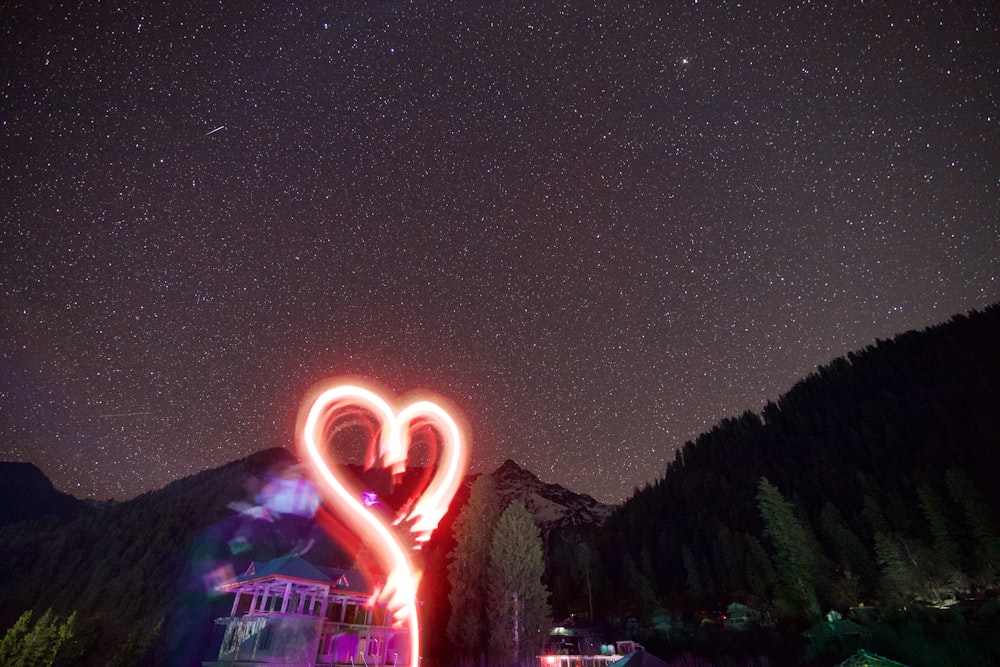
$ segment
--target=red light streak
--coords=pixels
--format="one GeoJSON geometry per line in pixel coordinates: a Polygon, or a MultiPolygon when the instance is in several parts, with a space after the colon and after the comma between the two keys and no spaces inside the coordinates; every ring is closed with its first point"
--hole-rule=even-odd
{"type": "Polygon", "coordinates": [[[374,415],[378,435],[369,442],[365,464],[367,470],[377,461],[395,475],[405,472],[411,442],[415,433],[431,428],[437,436],[431,443],[433,473],[391,525],[406,523],[418,545],[428,539],[444,515],[462,480],[467,461],[467,454],[461,429],[445,408],[432,400],[418,400],[404,405],[399,411],[375,392],[355,384],[338,384],[332,381],[305,404],[296,435],[301,458],[311,472],[318,490],[329,508],[354,535],[364,538],[387,574],[385,583],[372,598],[385,603],[397,628],[408,623],[410,635],[410,665],[419,666],[419,628],[416,599],[419,576],[397,533],[377,515],[371,512],[337,475],[321,445],[338,418],[364,412],[374,415]]]}

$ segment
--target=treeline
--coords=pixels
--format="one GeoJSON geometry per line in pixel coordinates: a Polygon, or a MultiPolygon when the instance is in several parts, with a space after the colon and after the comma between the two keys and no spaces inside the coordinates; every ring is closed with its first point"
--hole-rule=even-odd
{"type": "Polygon", "coordinates": [[[856,605],[900,605],[916,600],[939,603],[955,596],[996,589],[1000,580],[1000,364],[1000,308],[994,306],[919,332],[909,332],[836,360],[801,381],[759,415],[750,412],[726,420],[679,451],[661,479],[635,492],[594,535],[567,537],[551,546],[550,581],[557,613],[580,613],[592,607],[649,626],[658,614],[694,618],[700,610],[722,609],[733,601],[768,609],[784,622],[806,627],[818,610],[847,609],[856,605]],[[814,564],[805,575],[817,605],[809,611],[783,582],[788,573],[773,535],[768,539],[760,494],[763,479],[793,509],[814,564]],[[588,566],[582,567],[578,555],[581,540],[588,545],[588,566]]]}
{"type": "Polygon", "coordinates": [[[188,477],[129,501],[84,508],[69,516],[50,519],[33,519],[0,528],[0,629],[10,629],[24,612],[34,610],[38,616],[47,610],[59,617],[75,616],[74,634],[61,648],[54,664],[97,665],[155,664],[166,659],[170,636],[204,621],[204,632],[212,632],[213,603],[226,613],[225,602],[212,599],[202,578],[218,562],[249,563],[249,558],[269,559],[289,551],[280,534],[256,535],[252,549],[234,557],[228,543],[240,529],[239,519],[226,505],[247,495],[244,484],[270,467],[295,461],[291,452],[273,448],[219,468],[188,477]]]}
{"type": "MultiPolygon", "coordinates": [[[[1000,308],[995,306],[917,333],[907,333],[835,361],[803,380],[759,415],[748,413],[725,421],[682,448],[659,481],[638,490],[597,530],[556,531],[547,539],[545,579],[555,620],[573,616],[607,626],[607,639],[634,638],[667,645],[675,628],[736,601],[764,611],[797,634],[820,612],[862,604],[890,608],[918,601],[946,603],[951,597],[995,592],[1000,578],[1000,353],[1000,308]]],[[[226,615],[231,600],[211,595],[213,569],[223,565],[237,569],[288,553],[300,545],[301,529],[245,519],[227,506],[248,495],[247,483],[295,460],[288,450],[273,449],[182,480],[130,501],[84,508],[57,519],[36,518],[0,527],[0,634],[33,610],[34,618],[75,619],[52,663],[82,665],[195,664],[219,646],[213,618],[226,615]],[[196,652],[178,659],[178,644],[196,652]]],[[[465,485],[420,558],[426,572],[420,592],[427,662],[446,664],[453,651],[445,630],[452,615],[448,570],[456,543],[452,528],[469,495],[465,485]]],[[[314,529],[310,560],[340,567],[353,566],[346,552],[314,529]]],[[[911,637],[903,623],[883,633],[911,637]]]]}
{"type": "MultiPolygon", "coordinates": [[[[359,544],[340,545],[315,522],[286,516],[266,520],[234,510],[234,503],[254,504],[254,492],[277,472],[298,462],[288,449],[273,448],[175,482],[131,500],[80,506],[68,513],[42,518],[29,518],[0,528],[0,637],[22,654],[33,654],[34,646],[51,643],[32,639],[49,635],[50,623],[23,633],[27,619],[73,618],[72,632],[46,660],[55,665],[108,666],[197,664],[215,658],[223,636],[213,620],[228,615],[232,596],[215,594],[213,586],[224,578],[243,573],[252,561],[266,561],[304,548],[310,561],[332,567],[353,568],[359,544]]],[[[435,653],[447,650],[444,628],[448,618],[447,587],[429,585],[445,579],[449,552],[454,546],[451,525],[469,493],[464,486],[434,539],[420,553],[427,570],[435,572],[422,591],[423,615],[438,640],[426,643],[435,653]]],[[[377,489],[384,502],[395,510],[422,476],[422,469],[414,468],[393,489],[382,471],[362,472],[358,466],[348,466],[366,489],[377,489]]],[[[31,497],[32,488],[18,489],[16,493],[31,497]]],[[[45,479],[40,493],[48,493],[45,479]]]]}

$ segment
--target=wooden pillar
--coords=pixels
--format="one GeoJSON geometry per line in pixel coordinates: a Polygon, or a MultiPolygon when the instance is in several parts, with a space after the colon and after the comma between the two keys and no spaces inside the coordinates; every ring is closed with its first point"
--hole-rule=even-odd
{"type": "Polygon", "coordinates": [[[242,588],[236,590],[235,598],[233,605],[231,609],[230,616],[235,616],[238,608],[242,591],[242,588]]]}
{"type": "Polygon", "coordinates": [[[270,583],[265,583],[263,587],[263,594],[262,598],[260,602],[259,611],[264,612],[268,611],[269,600],[271,593],[271,587],[270,583]]]}
{"type": "Polygon", "coordinates": [[[326,619],[327,612],[328,608],[329,596],[329,588],[323,588],[321,595],[321,603],[320,618],[326,619]]]}
{"type": "Polygon", "coordinates": [[[286,584],[285,589],[283,596],[281,608],[281,613],[286,613],[289,603],[291,596],[292,582],[288,581],[286,584]]]}

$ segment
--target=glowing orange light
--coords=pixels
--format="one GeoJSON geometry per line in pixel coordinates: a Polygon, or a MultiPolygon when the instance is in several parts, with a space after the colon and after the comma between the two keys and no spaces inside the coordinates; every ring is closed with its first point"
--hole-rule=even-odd
{"type": "Polygon", "coordinates": [[[399,411],[375,392],[355,384],[337,384],[333,382],[309,402],[296,434],[301,458],[311,472],[318,490],[332,513],[336,514],[355,535],[366,539],[375,557],[386,568],[386,581],[373,597],[387,606],[397,628],[408,623],[410,636],[410,665],[419,666],[419,629],[416,605],[416,595],[419,577],[406,549],[390,525],[366,507],[356,493],[352,493],[338,476],[320,445],[325,441],[331,426],[345,416],[361,413],[373,416],[377,427],[378,439],[370,441],[364,467],[369,468],[377,461],[397,475],[405,471],[412,437],[415,432],[430,428],[437,435],[430,465],[435,471],[392,525],[406,523],[418,544],[427,540],[445,513],[461,482],[467,462],[467,455],[461,431],[449,412],[432,400],[420,400],[404,405],[399,411]]]}

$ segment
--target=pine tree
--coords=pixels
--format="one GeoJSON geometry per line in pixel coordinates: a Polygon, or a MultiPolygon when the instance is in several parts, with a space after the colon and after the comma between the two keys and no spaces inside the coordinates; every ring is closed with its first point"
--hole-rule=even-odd
{"type": "Polygon", "coordinates": [[[881,532],[876,534],[874,545],[877,561],[882,573],[881,590],[884,601],[898,606],[918,596],[919,587],[916,578],[916,563],[908,553],[909,547],[906,542],[890,535],[881,532]]]}
{"type": "MultiPolygon", "coordinates": [[[[869,553],[861,540],[848,526],[840,510],[832,502],[826,502],[821,512],[820,523],[822,532],[831,545],[834,556],[841,567],[842,576],[834,586],[842,592],[856,591],[860,595],[859,585],[867,584],[873,588],[878,577],[869,553]]],[[[852,605],[859,601],[856,595],[854,599],[839,599],[841,605],[852,605]]]]}
{"type": "Polygon", "coordinates": [[[586,606],[590,618],[594,618],[594,597],[592,572],[594,564],[594,554],[589,545],[579,534],[574,532],[565,537],[553,539],[555,546],[549,561],[549,585],[554,587],[553,581],[561,581],[563,589],[563,605],[576,609],[586,606]]]}
{"type": "Polygon", "coordinates": [[[74,611],[63,623],[56,626],[56,633],[50,649],[50,656],[47,665],[52,665],[55,661],[55,659],[63,645],[72,640],[76,633],[76,612],[74,611]]]}
{"type": "Polygon", "coordinates": [[[490,622],[490,658],[498,665],[530,665],[545,643],[550,622],[549,594],[542,580],[544,560],[540,533],[531,515],[520,502],[512,502],[497,521],[492,537],[489,562],[488,611],[490,622]]]}
{"type": "Polygon", "coordinates": [[[0,641],[0,665],[7,667],[46,667],[52,665],[61,647],[74,636],[76,613],[71,614],[69,618],[61,622],[48,610],[38,619],[30,631],[28,629],[32,614],[30,610],[23,613],[0,641]]]}
{"type": "Polygon", "coordinates": [[[12,665],[20,656],[24,648],[25,643],[25,639],[29,633],[29,626],[33,612],[29,610],[22,613],[13,626],[8,629],[0,642],[0,665],[12,665]]]}
{"type": "Polygon", "coordinates": [[[625,594],[622,599],[629,605],[628,612],[647,621],[654,615],[662,611],[654,590],[648,578],[636,564],[633,558],[626,553],[623,559],[623,568],[625,584],[625,594]]]}
{"type": "Polygon", "coordinates": [[[682,557],[684,569],[686,577],[687,591],[691,596],[697,599],[701,597],[704,593],[704,587],[699,569],[693,553],[689,545],[685,543],[682,546],[682,557]]]}
{"type": "Polygon", "coordinates": [[[25,638],[20,659],[13,662],[14,666],[39,666],[52,663],[46,659],[49,647],[57,635],[57,628],[53,622],[51,610],[44,611],[42,616],[38,618],[33,629],[25,638]]]}
{"type": "Polygon", "coordinates": [[[975,541],[979,583],[984,586],[994,586],[1000,579],[1000,536],[996,530],[994,518],[990,509],[972,479],[961,468],[951,468],[946,473],[946,481],[950,493],[961,507],[971,534],[975,541]]]}
{"type": "Polygon", "coordinates": [[[138,664],[160,631],[163,622],[162,617],[151,623],[141,623],[129,633],[124,643],[110,661],[107,667],[125,667],[138,664]]]}
{"type": "Polygon", "coordinates": [[[489,620],[486,615],[487,589],[487,578],[493,529],[501,512],[500,503],[493,479],[484,474],[471,485],[468,503],[456,519],[454,527],[456,546],[451,555],[448,572],[451,589],[449,596],[451,612],[446,631],[447,635],[458,655],[458,661],[462,664],[473,664],[480,661],[485,657],[488,645],[489,620]]]}
{"type": "Polygon", "coordinates": [[[744,536],[748,592],[760,600],[768,599],[775,583],[775,573],[765,550],[756,537],[746,534],[744,536]]]}
{"type": "Polygon", "coordinates": [[[921,508],[933,539],[933,569],[942,587],[965,589],[967,583],[961,572],[960,549],[952,533],[944,504],[940,497],[925,483],[921,483],[917,490],[921,508]]]}
{"type": "Polygon", "coordinates": [[[761,477],[758,484],[757,500],[759,512],[765,523],[764,533],[775,549],[775,568],[784,599],[793,614],[804,614],[810,621],[818,618],[820,610],[815,590],[815,582],[818,568],[817,557],[813,548],[813,537],[795,515],[794,506],[783,497],[779,490],[768,481],[766,477],[761,477]]]}

